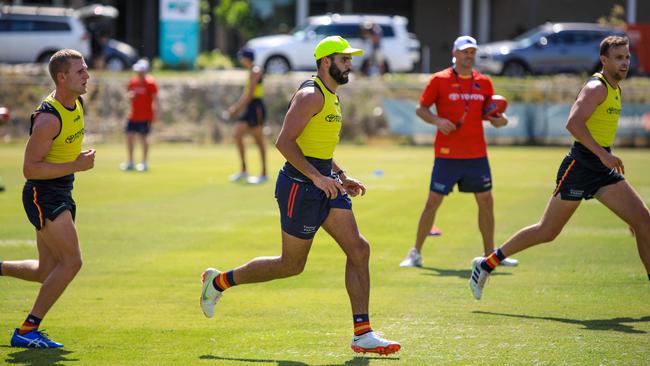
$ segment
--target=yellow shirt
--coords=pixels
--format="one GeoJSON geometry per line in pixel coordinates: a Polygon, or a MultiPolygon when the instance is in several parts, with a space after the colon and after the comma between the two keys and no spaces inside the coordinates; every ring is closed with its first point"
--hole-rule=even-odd
{"type": "Polygon", "coordinates": [[[37,113],[50,113],[56,115],[60,122],[60,131],[54,138],[50,149],[45,159],[46,162],[55,163],[64,163],[74,161],[80,153],[84,134],[84,113],[83,104],[81,98],[76,99],[74,109],[69,110],[54,98],[54,92],[52,92],[42,103],[31,117],[32,124],[37,113]]]}
{"type": "Polygon", "coordinates": [[[313,116],[309,121],[296,141],[304,156],[322,159],[332,159],[336,145],[339,141],[339,136],[342,125],[342,118],[341,109],[338,96],[327,89],[327,88],[318,77],[313,77],[312,79],[322,92],[324,97],[324,105],[320,112],[313,116]]]}
{"type": "MultiPolygon", "coordinates": [[[[257,83],[253,92],[253,98],[258,99],[259,99],[263,98],[264,94],[264,87],[262,82],[263,80],[263,76],[257,83]]],[[[244,95],[248,94],[250,86],[250,78],[247,78],[246,81],[244,88],[244,95]]]]}
{"type": "Polygon", "coordinates": [[[597,78],[603,82],[607,88],[607,98],[599,105],[588,119],[586,123],[587,128],[594,139],[600,146],[607,147],[612,145],[617,131],[619,116],[622,108],[621,99],[621,92],[620,88],[613,88],[601,73],[596,73],[592,76],[597,78]]]}

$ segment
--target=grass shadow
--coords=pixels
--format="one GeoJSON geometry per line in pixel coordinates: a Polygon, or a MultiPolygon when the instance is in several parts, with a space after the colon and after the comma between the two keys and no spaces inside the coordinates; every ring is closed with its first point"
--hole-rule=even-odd
{"type": "MultiPolygon", "coordinates": [[[[252,364],[265,363],[275,364],[278,366],[310,366],[310,364],[299,361],[263,359],[255,359],[224,357],[212,355],[203,355],[198,358],[204,360],[227,361],[247,362],[252,364]]],[[[390,357],[386,356],[382,357],[375,356],[375,357],[356,356],[342,364],[327,364],[321,366],[365,366],[369,365],[370,360],[380,360],[395,361],[399,360],[399,357],[390,357]]]]}
{"type": "Polygon", "coordinates": [[[62,366],[66,363],[80,361],[76,359],[67,358],[67,356],[73,352],[58,348],[54,349],[31,349],[17,348],[6,346],[2,346],[5,348],[9,348],[19,351],[8,354],[5,360],[6,364],[37,366],[62,366]]]}
{"type": "Polygon", "coordinates": [[[535,316],[516,314],[510,314],[480,311],[475,311],[472,313],[518,318],[538,320],[543,320],[554,321],[569,324],[573,324],[583,326],[583,329],[601,331],[614,331],[623,333],[638,334],[644,334],[648,332],[636,329],[632,326],[624,323],[635,323],[650,322],[650,316],[641,317],[637,319],[628,317],[620,317],[609,319],[601,319],[583,320],[555,317],[549,317],[535,316]]]}
{"type": "MultiPolygon", "coordinates": [[[[442,277],[457,277],[463,279],[469,279],[471,275],[471,269],[448,269],[438,268],[426,266],[422,266],[421,269],[426,270],[432,273],[423,273],[423,275],[437,276],[442,277]]],[[[511,273],[494,271],[490,274],[493,276],[511,275],[511,273]]]]}

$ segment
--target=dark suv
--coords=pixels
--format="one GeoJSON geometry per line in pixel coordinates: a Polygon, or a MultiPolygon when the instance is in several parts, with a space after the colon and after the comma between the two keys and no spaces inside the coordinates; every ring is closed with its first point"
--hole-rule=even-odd
{"type": "Polygon", "coordinates": [[[599,53],[599,45],[603,38],[610,35],[626,35],[623,31],[590,23],[547,23],[530,30],[512,40],[496,42],[479,45],[476,67],[480,70],[487,73],[518,77],[528,74],[574,73],[581,72],[591,73],[596,71],[600,68],[599,53]]]}

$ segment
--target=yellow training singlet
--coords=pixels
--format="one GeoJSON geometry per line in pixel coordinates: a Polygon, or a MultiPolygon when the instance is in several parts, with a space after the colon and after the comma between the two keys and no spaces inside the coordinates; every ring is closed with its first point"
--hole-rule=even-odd
{"type": "MultiPolygon", "coordinates": [[[[262,82],[263,80],[263,76],[262,76],[257,83],[253,92],[253,98],[255,99],[259,99],[263,98],[264,94],[264,87],[262,82]]],[[[247,95],[249,91],[250,85],[250,78],[247,78],[246,81],[244,88],[244,94],[247,95]]]]}
{"type": "Polygon", "coordinates": [[[620,88],[613,88],[601,73],[596,73],[592,76],[598,79],[606,85],[607,89],[607,98],[601,104],[597,106],[595,110],[586,122],[586,126],[594,139],[600,146],[607,147],[612,145],[617,131],[619,116],[622,108],[621,99],[621,92],[620,88]]]}
{"type": "Polygon", "coordinates": [[[311,118],[296,141],[300,148],[304,156],[322,159],[332,159],[336,145],[339,141],[339,136],[342,125],[342,118],[341,109],[338,96],[334,93],[330,92],[318,77],[313,77],[312,79],[322,92],[324,97],[324,104],[322,110],[311,118]]]}
{"type": "Polygon", "coordinates": [[[77,98],[74,109],[69,110],[54,98],[54,91],[42,102],[42,104],[31,117],[32,124],[37,113],[50,113],[56,115],[60,122],[60,130],[57,136],[53,140],[50,150],[45,158],[45,162],[56,163],[64,163],[73,161],[77,158],[81,151],[81,147],[84,134],[84,112],[82,98],[77,98]]]}

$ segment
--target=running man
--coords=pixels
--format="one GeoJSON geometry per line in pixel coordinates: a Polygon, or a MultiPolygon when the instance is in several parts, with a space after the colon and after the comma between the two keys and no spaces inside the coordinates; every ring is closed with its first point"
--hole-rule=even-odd
{"type": "Polygon", "coordinates": [[[240,157],[241,165],[241,171],[231,176],[230,180],[234,182],[245,181],[251,184],[260,184],[268,181],[267,174],[265,143],[263,131],[266,114],[265,104],[262,99],[264,95],[263,78],[263,72],[261,68],[253,64],[254,60],[254,53],[252,49],[244,48],[238,52],[238,57],[239,61],[249,72],[242,96],[234,105],[230,106],[224,114],[225,119],[227,119],[243,110],[245,110],[234,126],[234,135],[240,157]],[[250,133],[253,137],[256,144],[260,152],[262,171],[260,176],[249,176],[248,174],[245,156],[245,149],[243,138],[246,133],[250,133]]]}
{"type": "Polygon", "coordinates": [[[12,347],[39,348],[58,348],[64,345],[49,339],[45,333],[39,330],[40,323],[82,266],[81,252],[74,222],[76,206],[71,194],[75,172],[88,170],[94,167],[95,150],[81,150],[84,133],[84,107],[81,95],[86,93],[89,76],[86,64],[81,54],[74,50],[64,49],[54,53],[49,62],[49,72],[55,83],[55,89],[31,116],[30,136],[25,149],[23,172],[27,180],[23,190],[23,204],[29,220],[36,229],[36,238],[39,260],[5,261],[0,263],[0,275],[42,283],[38,296],[28,316],[20,328],[15,329],[11,341],[12,347]]]}
{"type": "MultiPolygon", "coordinates": [[[[477,48],[476,40],[469,36],[461,36],[455,40],[453,48],[453,65],[433,75],[420,98],[416,113],[421,119],[437,127],[435,142],[435,158],[431,176],[429,195],[420,217],[414,245],[400,264],[401,267],[422,267],[422,248],[434,222],[437,211],[446,195],[450,193],[457,183],[460,192],[474,193],[478,207],[478,224],[483,240],[483,251],[486,256],[494,251],[494,231],[495,223],[493,210],[492,181],[483,127],[483,109],[485,102],[494,94],[490,78],[473,69],[477,48]],[[436,115],[431,112],[430,107],[436,103],[436,115]]],[[[490,124],[498,128],[508,124],[507,116],[503,115],[489,117],[490,124]]],[[[516,266],[518,262],[513,259],[507,259],[502,265],[516,266]]]]}
{"type": "Polygon", "coordinates": [[[554,240],[560,233],[580,204],[583,199],[587,200],[595,197],[630,226],[635,235],[639,254],[650,280],[650,212],[639,195],[624,178],[624,166],[622,160],[613,154],[610,147],[614,141],[621,109],[621,90],[619,84],[627,75],[630,63],[629,43],[627,38],[616,36],[609,36],[600,43],[600,60],[603,66],[602,71],[594,74],[583,87],[571,109],[566,128],[576,140],[560,166],[556,178],[556,187],[539,222],[522,229],[509,239],[496,251],[485,258],[479,257],[474,259],[470,287],[475,298],[480,300],[485,282],[494,268],[507,257],[533,246],[554,240]]]}
{"type": "Polygon", "coordinates": [[[129,82],[127,90],[127,96],[131,102],[131,109],[125,131],[127,136],[127,162],[121,164],[121,169],[127,171],[135,170],[144,171],[148,171],[148,161],[149,145],[148,136],[151,130],[159,104],[157,96],[158,88],[154,78],[148,74],[149,68],[149,62],[145,59],[140,59],[133,66],[133,70],[137,73],[129,82]],[[142,162],[135,165],[133,156],[136,138],[139,137],[142,147],[142,162]]]}
{"type": "Polygon", "coordinates": [[[345,171],[332,159],[342,125],[341,108],[336,91],[339,86],[347,83],[351,67],[352,56],[361,55],[364,51],[350,47],[347,41],[339,36],[329,36],[317,44],[314,54],[318,71],[316,76],[302,83],[292,99],[276,144],[278,149],[287,160],[277,177],[276,194],[281,216],[282,236],[282,255],[275,257],[258,257],[241,266],[224,273],[209,267],[202,275],[201,307],[207,317],[214,316],[214,306],[225,290],[235,285],[268,281],[297,275],[303,271],[316,231],[322,226],[337,242],[347,256],[345,280],[353,314],[354,332],[351,347],[356,352],[390,354],[400,350],[400,343],[384,339],[372,331],[369,319],[369,265],[370,244],[359,232],[349,196],[364,195],[366,188],[362,183],[348,176],[345,171]]]}

